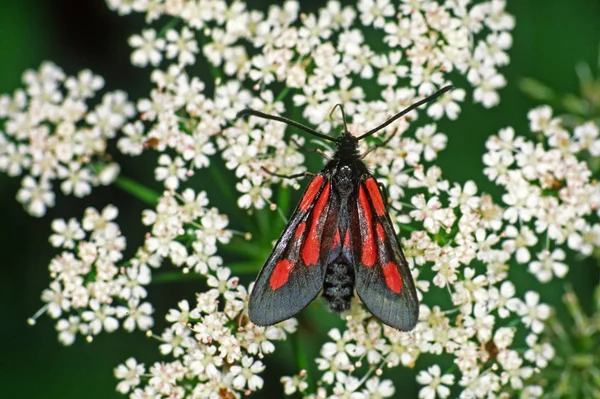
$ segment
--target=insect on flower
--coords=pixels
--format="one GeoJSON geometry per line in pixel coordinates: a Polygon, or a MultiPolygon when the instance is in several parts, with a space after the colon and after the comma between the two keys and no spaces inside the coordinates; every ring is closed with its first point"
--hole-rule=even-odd
{"type": "Polygon", "coordinates": [[[293,316],[309,304],[322,290],[329,309],[337,314],[349,310],[354,290],[369,311],[384,323],[399,330],[408,331],[414,328],[418,320],[419,305],[413,279],[387,210],[381,188],[362,160],[365,155],[358,152],[358,142],[372,135],[419,106],[432,101],[453,88],[446,86],[434,94],[415,103],[377,127],[357,137],[353,136],[348,130],[343,108],[339,105],[343,117],[344,131],[336,138],[322,134],[295,121],[249,109],[239,111],[238,117],[251,115],[284,123],[336,144],[336,152],[321,171],[312,178],[302,198],[258,276],[249,300],[249,317],[257,325],[272,325],[293,316]]]}

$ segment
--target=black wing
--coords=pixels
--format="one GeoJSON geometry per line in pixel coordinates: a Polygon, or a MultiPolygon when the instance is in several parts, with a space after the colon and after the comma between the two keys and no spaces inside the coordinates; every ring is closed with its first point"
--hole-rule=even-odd
{"type": "Polygon", "coordinates": [[[414,328],[418,320],[419,308],[418,298],[411,273],[395,232],[376,180],[369,174],[365,174],[361,179],[357,189],[356,205],[352,207],[351,229],[357,294],[368,309],[385,324],[403,331],[408,331],[414,328]]]}
{"type": "Polygon", "coordinates": [[[333,242],[336,225],[331,222],[337,219],[338,205],[339,201],[331,188],[331,183],[325,175],[319,174],[312,179],[295,211],[258,276],[249,300],[249,317],[255,324],[263,326],[271,325],[290,318],[309,304],[318,294],[323,286],[327,258],[333,242]]]}

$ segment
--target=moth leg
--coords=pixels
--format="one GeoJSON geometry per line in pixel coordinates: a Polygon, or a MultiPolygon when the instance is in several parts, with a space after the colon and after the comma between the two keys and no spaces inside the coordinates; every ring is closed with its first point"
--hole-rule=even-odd
{"type": "Polygon", "coordinates": [[[377,182],[378,186],[383,198],[384,204],[388,207],[394,210],[400,214],[406,214],[406,211],[402,209],[399,209],[393,206],[392,202],[388,195],[387,187],[382,183],[381,182],[377,182]]]}
{"type": "Polygon", "coordinates": [[[316,153],[322,156],[328,160],[331,160],[331,157],[318,148],[308,148],[304,145],[300,144],[294,137],[291,137],[290,140],[291,141],[295,144],[298,149],[299,150],[306,153],[316,153]]]}
{"type": "Polygon", "coordinates": [[[396,130],[386,139],[382,142],[378,144],[372,146],[359,157],[363,160],[367,155],[376,150],[379,148],[384,147],[389,143],[399,130],[396,130]]]}
{"type": "Polygon", "coordinates": [[[379,189],[382,195],[384,204],[386,204],[390,207],[391,203],[389,199],[386,186],[382,183],[381,182],[377,182],[379,189]]]}
{"type": "Polygon", "coordinates": [[[262,170],[268,174],[276,177],[288,179],[295,179],[300,178],[311,177],[315,175],[314,173],[309,172],[305,172],[289,175],[280,174],[270,171],[264,167],[261,167],[262,170]]]}

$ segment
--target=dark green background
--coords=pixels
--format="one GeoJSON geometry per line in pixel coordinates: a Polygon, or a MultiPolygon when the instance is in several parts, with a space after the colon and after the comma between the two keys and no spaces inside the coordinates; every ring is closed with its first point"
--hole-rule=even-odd
{"type": "MultiPolygon", "coordinates": [[[[121,211],[119,221],[132,251],[141,241],[143,232],[139,226],[139,214],[145,205],[125,195],[116,188],[98,188],[92,197],[80,200],[58,196],[58,206],[50,210],[44,219],[36,219],[28,216],[14,198],[21,180],[0,176],[2,274],[0,278],[1,312],[0,344],[1,348],[0,384],[3,398],[121,398],[115,391],[116,381],[112,375],[113,367],[131,355],[147,362],[159,359],[155,341],[147,339],[143,334],[102,334],[90,345],[80,338],[71,348],[58,343],[52,321],[43,316],[35,327],[28,326],[26,320],[41,306],[40,293],[48,284],[47,263],[55,253],[46,240],[50,232],[49,220],[59,217],[81,217],[83,209],[90,204],[101,208],[109,202],[118,204],[121,211]]],[[[442,123],[442,130],[449,135],[448,149],[442,153],[439,162],[450,181],[481,180],[481,155],[486,137],[509,125],[523,133],[527,132],[526,112],[537,104],[523,95],[516,86],[522,77],[534,77],[561,92],[578,92],[578,85],[574,70],[575,63],[583,60],[595,66],[600,35],[600,1],[529,0],[509,2],[508,9],[516,18],[510,65],[502,70],[509,84],[501,92],[501,105],[491,110],[467,102],[458,121],[442,123]]],[[[0,6],[0,93],[11,92],[20,85],[21,74],[25,69],[38,67],[43,60],[53,60],[70,75],[88,67],[104,77],[108,90],[125,89],[135,99],[149,91],[147,71],[134,68],[129,64],[129,50],[125,39],[143,25],[140,16],[119,17],[108,11],[103,1],[33,0],[12,1],[4,0],[0,6]]],[[[594,262],[572,263],[569,278],[582,298],[589,300],[591,289],[599,280],[594,262]]],[[[181,298],[179,287],[165,286],[151,287],[151,299],[157,306],[157,324],[162,325],[161,315],[181,298]]],[[[125,174],[150,182],[149,170],[144,168],[151,158],[143,157],[124,163],[125,174]]],[[[544,286],[542,297],[558,299],[561,293],[559,283],[544,286]]],[[[277,384],[277,374],[267,374],[268,384],[277,384]]],[[[280,358],[272,357],[266,361],[268,365],[280,364],[280,358]]],[[[187,298],[193,300],[193,287],[187,286],[187,298]]],[[[287,364],[288,372],[294,372],[294,364],[287,364]]],[[[481,184],[487,190],[494,190],[493,186],[481,184]]],[[[415,396],[404,389],[405,397],[415,396]]],[[[264,8],[265,3],[250,2],[264,8]]]]}

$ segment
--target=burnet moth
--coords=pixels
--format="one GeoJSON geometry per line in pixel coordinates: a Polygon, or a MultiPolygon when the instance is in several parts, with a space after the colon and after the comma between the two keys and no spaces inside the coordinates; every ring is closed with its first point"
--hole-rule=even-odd
{"type": "Polygon", "coordinates": [[[362,160],[365,155],[358,152],[358,142],[374,134],[414,109],[437,98],[453,87],[447,86],[432,95],[417,102],[395,115],[379,126],[357,137],[349,133],[343,109],[340,104],[344,125],[343,133],[335,138],[320,133],[295,121],[249,109],[241,110],[237,116],[242,117],[249,115],[282,122],[325,140],[335,143],[336,151],[320,173],[314,175],[293,214],[258,276],[249,300],[249,317],[256,325],[267,326],[288,319],[306,307],[322,291],[330,312],[341,313],[349,309],[355,290],[360,299],[372,314],[389,326],[404,331],[413,330],[418,320],[419,304],[412,276],[397,237],[378,183],[362,160]]]}

